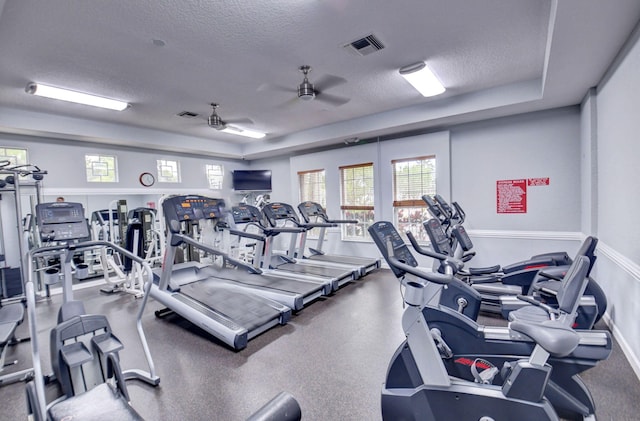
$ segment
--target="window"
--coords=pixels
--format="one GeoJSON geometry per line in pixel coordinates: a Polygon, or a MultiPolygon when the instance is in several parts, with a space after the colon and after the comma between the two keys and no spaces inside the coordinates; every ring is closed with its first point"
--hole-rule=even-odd
{"type": "Polygon", "coordinates": [[[210,189],[221,190],[223,186],[224,174],[224,167],[221,165],[210,164],[206,164],[205,168],[208,181],[210,189]]]}
{"type": "Polygon", "coordinates": [[[356,224],[342,224],[342,240],[363,240],[368,238],[367,228],[374,222],[374,175],[372,163],[362,164],[340,167],[341,185],[341,202],[342,218],[360,221],[356,224]]]}
{"type": "Polygon", "coordinates": [[[0,147],[0,161],[10,161],[10,166],[23,165],[28,164],[27,155],[27,150],[22,148],[0,147]]]}
{"type": "Polygon", "coordinates": [[[159,182],[176,183],[180,183],[180,170],[178,161],[168,160],[157,160],[157,166],[158,180],[159,182]]]}
{"type": "Polygon", "coordinates": [[[321,204],[324,207],[326,207],[325,170],[312,170],[310,171],[306,171],[298,172],[300,191],[300,202],[311,201],[321,204]]]}
{"type": "Polygon", "coordinates": [[[117,160],[115,156],[101,155],[85,155],[86,173],[86,178],[88,182],[118,182],[117,165],[117,160]]]}
{"type": "MultiPolygon", "coordinates": [[[[300,192],[300,202],[311,201],[318,203],[326,208],[325,170],[298,171],[298,173],[300,192]]],[[[319,238],[321,228],[314,228],[307,232],[308,238],[319,238]]]]}
{"type": "Polygon", "coordinates": [[[432,195],[436,193],[436,156],[426,156],[422,157],[396,160],[391,161],[393,168],[394,202],[393,203],[395,224],[399,232],[404,235],[405,231],[410,231],[418,241],[429,241],[421,222],[430,218],[426,205],[422,199],[422,195],[432,195]]]}

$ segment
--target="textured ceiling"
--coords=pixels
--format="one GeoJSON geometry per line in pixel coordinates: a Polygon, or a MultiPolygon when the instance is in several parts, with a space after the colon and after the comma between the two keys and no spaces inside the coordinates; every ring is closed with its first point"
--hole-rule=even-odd
{"type": "Polygon", "coordinates": [[[355,136],[362,138],[442,126],[491,117],[579,103],[587,90],[598,82],[640,18],[640,3],[636,0],[605,2],[598,0],[409,0],[395,3],[385,0],[273,0],[269,1],[139,0],[134,1],[0,0],[0,131],[135,146],[146,148],[251,159],[333,144],[355,136]],[[124,112],[103,111],[27,95],[23,90],[30,80],[129,101],[133,105],[124,112]],[[398,75],[398,68],[425,59],[447,88],[445,95],[424,99],[398,75]],[[295,100],[295,87],[303,80],[298,66],[311,65],[310,81],[342,81],[323,93],[350,100],[339,107],[322,101],[322,91],[314,102],[295,100]],[[237,126],[267,132],[265,140],[249,140],[217,131],[206,125],[210,102],[220,103],[219,114],[224,120],[237,120],[237,126]],[[383,50],[361,57],[346,50],[343,45],[372,33],[386,46],[383,50]],[[201,114],[193,120],[176,116],[183,110],[201,114]]]}

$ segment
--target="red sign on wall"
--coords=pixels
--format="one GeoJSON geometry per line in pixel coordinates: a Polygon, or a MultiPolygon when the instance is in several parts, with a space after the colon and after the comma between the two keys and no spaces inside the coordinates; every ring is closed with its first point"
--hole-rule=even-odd
{"type": "Polygon", "coordinates": [[[528,186],[546,186],[550,184],[550,178],[548,177],[544,177],[540,178],[529,178],[527,181],[528,186]]]}
{"type": "Polygon", "coordinates": [[[527,179],[518,179],[516,180],[498,180],[496,188],[497,196],[497,213],[527,213],[527,203],[526,199],[527,191],[527,179]]]}

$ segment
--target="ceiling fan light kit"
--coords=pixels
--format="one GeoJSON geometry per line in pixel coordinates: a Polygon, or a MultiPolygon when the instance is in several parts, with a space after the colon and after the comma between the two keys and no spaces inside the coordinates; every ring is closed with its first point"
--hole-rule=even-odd
{"type": "Polygon", "coordinates": [[[25,92],[34,95],[48,98],[55,99],[102,108],[118,111],[122,111],[126,109],[130,106],[127,102],[106,98],[90,94],[64,89],[41,84],[39,83],[31,82],[25,87],[25,92]]]}
{"type": "Polygon", "coordinates": [[[311,67],[307,65],[303,65],[298,69],[304,74],[304,79],[302,83],[298,87],[297,94],[299,98],[306,101],[314,99],[316,95],[315,89],[313,84],[308,81],[308,74],[311,70],[311,67]]]}
{"type": "Polygon", "coordinates": [[[425,62],[419,62],[417,63],[403,67],[399,71],[400,75],[404,77],[409,83],[425,97],[429,97],[439,95],[445,92],[445,88],[438,79],[425,62]]]}

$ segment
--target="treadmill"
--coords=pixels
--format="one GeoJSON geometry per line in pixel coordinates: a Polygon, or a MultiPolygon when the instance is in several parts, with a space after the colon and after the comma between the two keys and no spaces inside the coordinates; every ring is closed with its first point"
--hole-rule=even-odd
{"type": "Polygon", "coordinates": [[[321,262],[315,262],[303,259],[296,259],[295,252],[296,241],[299,233],[317,227],[328,226],[334,226],[333,224],[319,223],[301,223],[293,207],[287,203],[279,202],[274,202],[263,205],[262,212],[264,218],[272,228],[294,228],[296,232],[291,232],[290,242],[286,254],[273,254],[273,243],[274,235],[267,237],[262,265],[278,271],[290,272],[303,275],[319,276],[332,279],[335,284],[340,287],[360,277],[359,269],[348,268],[342,265],[338,266],[329,266],[321,262]]]}
{"type": "MultiPolygon", "coordinates": [[[[193,276],[194,268],[197,268],[198,276],[211,276],[219,279],[220,284],[242,289],[254,294],[276,301],[296,311],[300,310],[306,305],[322,296],[330,295],[333,291],[333,286],[327,279],[304,279],[299,276],[280,276],[273,273],[264,273],[258,266],[248,267],[249,263],[235,259],[220,251],[215,254],[222,257],[224,262],[224,266],[197,264],[193,263],[174,265],[173,278],[174,283],[183,283],[178,278],[185,278],[188,283],[188,278],[193,276]],[[238,267],[230,269],[229,265],[238,267]]],[[[228,227],[229,234],[257,241],[257,244],[262,244],[265,240],[264,235],[250,233],[228,227]]],[[[243,206],[232,208],[234,217],[243,220],[251,217],[243,206]]],[[[260,210],[255,208],[254,212],[260,215],[260,210]]]]}
{"type": "MultiPolygon", "coordinates": [[[[298,258],[316,261],[331,262],[349,265],[357,267],[360,272],[360,276],[364,276],[367,274],[380,267],[380,259],[332,254],[327,254],[322,250],[327,226],[321,226],[317,242],[317,248],[308,248],[310,255],[305,255],[305,250],[307,235],[306,231],[300,235],[302,236],[297,254],[298,258]]],[[[318,203],[310,201],[299,203],[298,209],[302,217],[306,223],[320,222],[330,224],[357,224],[358,220],[337,220],[329,218],[324,208],[318,203]]]]}
{"type": "Polygon", "coordinates": [[[197,195],[186,195],[167,198],[163,203],[163,212],[167,229],[167,244],[163,266],[158,283],[152,284],[148,295],[168,308],[156,312],[157,318],[172,313],[176,313],[236,350],[246,348],[248,340],[277,325],[285,325],[291,316],[291,309],[276,301],[253,294],[229,281],[213,276],[214,270],[198,262],[174,263],[177,248],[184,244],[209,253],[220,255],[228,262],[223,253],[195,240],[187,235],[181,233],[182,223],[207,219],[217,219],[224,216],[224,201],[197,195]]]}

